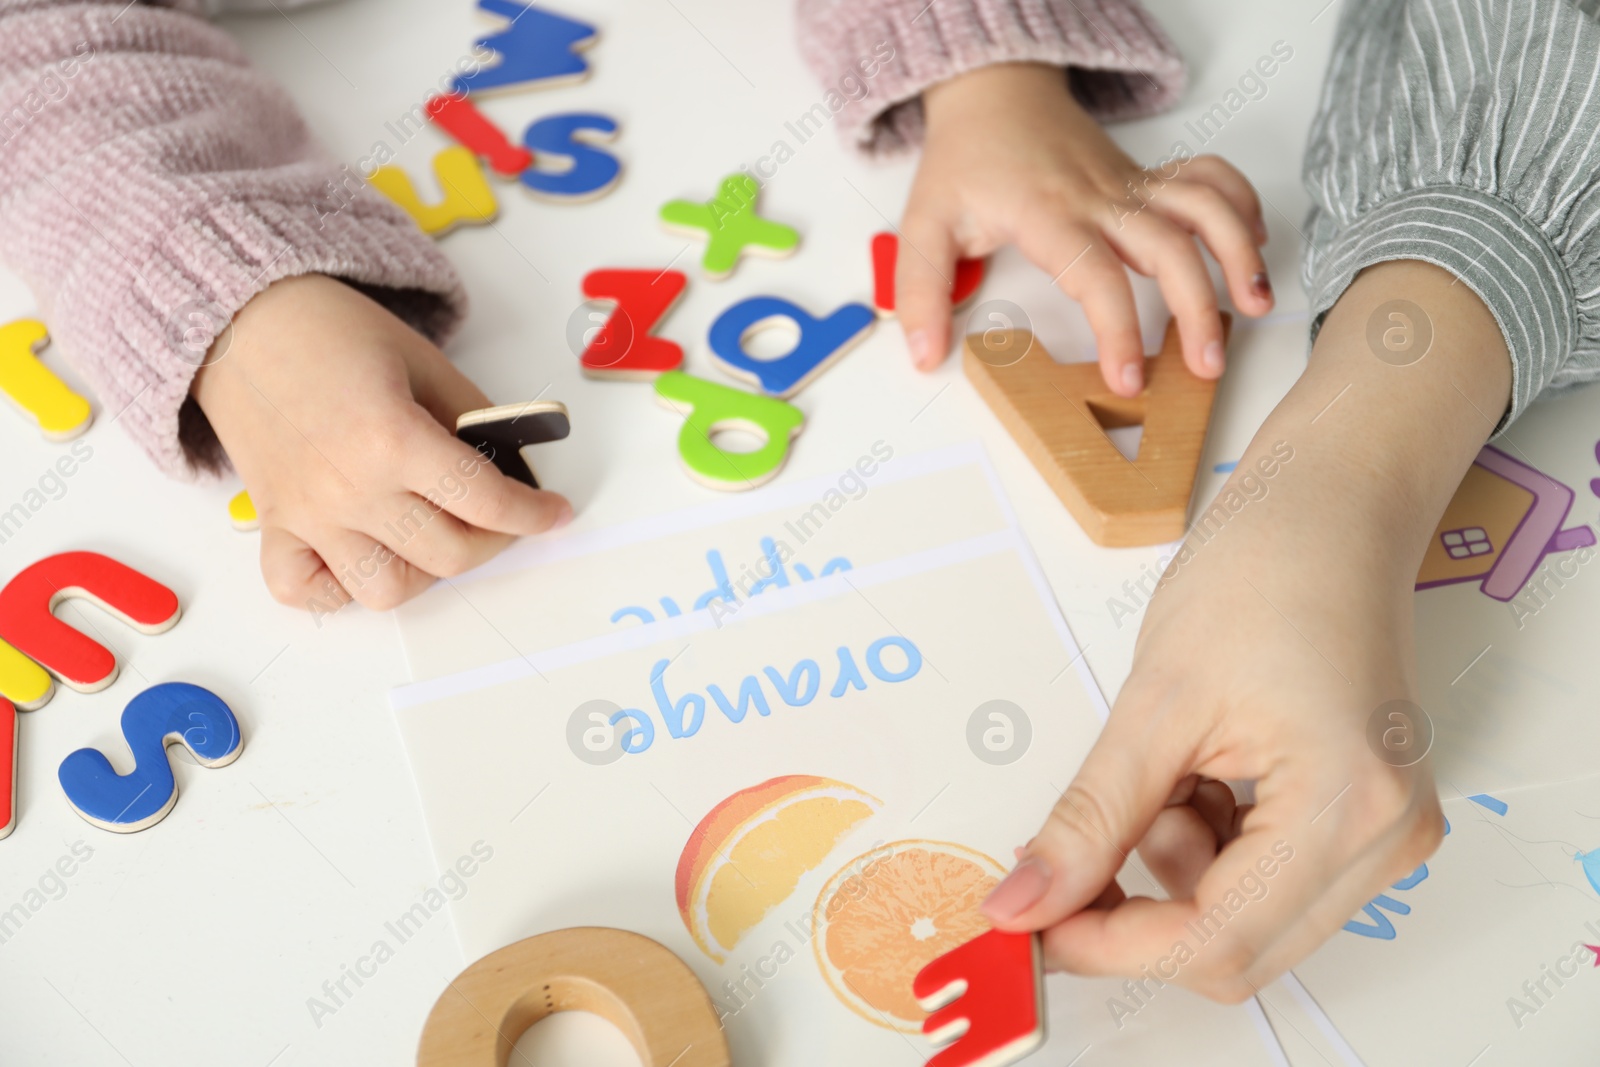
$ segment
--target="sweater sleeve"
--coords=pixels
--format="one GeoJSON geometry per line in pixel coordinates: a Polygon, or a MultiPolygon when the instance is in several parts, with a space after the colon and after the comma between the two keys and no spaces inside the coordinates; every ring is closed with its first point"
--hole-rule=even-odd
{"type": "Polygon", "coordinates": [[[178,476],[223,465],[216,438],[187,391],[214,338],[252,297],[280,278],[318,272],[351,282],[435,341],[444,341],[465,310],[465,295],[451,265],[405,215],[317,146],[287,95],[250,64],[228,37],[199,17],[207,4],[193,0],[158,6],[115,0],[0,0],[0,258],[29,284],[60,352],[91,385],[110,420],[120,422],[163,469],[178,476]]]}
{"type": "Polygon", "coordinates": [[[849,144],[871,154],[892,154],[917,144],[922,134],[921,93],[932,85],[977,68],[1004,62],[1041,62],[1063,67],[1074,95],[1100,120],[1135,118],[1172,106],[1186,88],[1184,61],[1153,18],[1133,0],[889,0],[797,0],[800,48],[813,71],[842,104],[837,113],[840,135],[849,144]]]}

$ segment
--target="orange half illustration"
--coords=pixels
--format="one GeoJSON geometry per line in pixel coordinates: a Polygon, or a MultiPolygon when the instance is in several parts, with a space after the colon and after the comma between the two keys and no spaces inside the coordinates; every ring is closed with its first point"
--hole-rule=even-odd
{"type": "Polygon", "coordinates": [[[682,919],[701,951],[720,963],[746,933],[776,905],[793,894],[802,876],[819,865],[852,828],[882,808],[880,800],[850,785],[825,777],[794,775],[775,778],[733,794],[714,807],[693,830],[680,858],[676,874],[676,898],[682,919]]]}
{"type": "Polygon", "coordinates": [[[835,874],[819,895],[814,912],[814,945],[819,967],[836,996],[853,1011],[875,1024],[906,1032],[918,1032],[926,1015],[912,993],[913,979],[925,965],[991,928],[978,909],[1005,871],[995,859],[958,844],[934,841],[906,840],[884,845],[859,857],[835,874]]]}

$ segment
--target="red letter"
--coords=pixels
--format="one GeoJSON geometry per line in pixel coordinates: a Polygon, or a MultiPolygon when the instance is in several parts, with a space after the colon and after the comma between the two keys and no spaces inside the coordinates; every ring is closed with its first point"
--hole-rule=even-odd
{"type": "Polygon", "coordinates": [[[591,300],[615,300],[617,308],[584,349],[580,362],[584,373],[592,377],[651,378],[682,366],[683,352],[678,344],[649,334],[687,287],[685,274],[676,271],[601,269],[586,274],[582,286],[584,295],[591,300]]]}
{"type": "Polygon", "coordinates": [[[20,572],[0,593],[0,637],[75,689],[91,693],[109,686],[117,676],[117,662],[112,652],[52,614],[55,607],[63,599],[80,598],[90,601],[143,633],[156,634],[175,626],[181,610],[176,595],[168,588],[114,559],[92,552],[69,552],[43,559],[20,572]]]}
{"type": "Polygon", "coordinates": [[[481,113],[466,95],[445,95],[432,98],[424,105],[428,116],[462,145],[487,161],[491,170],[502,177],[514,178],[533,166],[535,157],[528,149],[513,145],[503,132],[481,113]]]}

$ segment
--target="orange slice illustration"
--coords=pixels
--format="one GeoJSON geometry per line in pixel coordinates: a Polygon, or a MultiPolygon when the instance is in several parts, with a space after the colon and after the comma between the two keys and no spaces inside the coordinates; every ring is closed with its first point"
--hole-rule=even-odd
{"type": "Polygon", "coordinates": [[[682,919],[700,949],[720,964],[744,935],[776,905],[793,894],[802,876],[822,863],[850,829],[882,808],[880,800],[856,788],[832,779],[806,775],[778,777],[733,794],[714,807],[693,831],[680,857],[676,875],[676,897],[682,919]]]}
{"type": "Polygon", "coordinates": [[[926,964],[990,928],[978,908],[1005,871],[995,859],[955,843],[908,840],[886,844],[859,857],[835,874],[819,895],[814,914],[816,932],[813,940],[820,970],[836,995],[852,1010],[875,1024],[907,1032],[918,1032],[926,1015],[911,992],[914,977],[926,964]]]}

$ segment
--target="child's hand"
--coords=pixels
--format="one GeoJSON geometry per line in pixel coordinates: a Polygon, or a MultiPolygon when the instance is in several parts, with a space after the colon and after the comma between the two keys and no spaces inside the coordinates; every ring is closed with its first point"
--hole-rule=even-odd
{"type": "Polygon", "coordinates": [[[1145,613],[1132,669],[1100,738],[1013,872],[985,903],[990,919],[1007,930],[1044,930],[1047,960],[1074,973],[1159,977],[1225,1001],[1242,1000],[1309,954],[1387,886],[1415,870],[1443,838],[1442,814],[1425,759],[1413,633],[1413,586],[1436,525],[1510,396],[1510,359],[1497,322],[1475,294],[1442,269],[1403,260],[1366,269],[1324,320],[1307,371],[1262,427],[1216,504],[1201,513],[1145,613]],[[1431,348],[1405,366],[1370,346],[1367,325],[1401,295],[1427,320],[1431,348]],[[1126,898],[1114,879],[1135,846],[1172,899],[1126,898]],[[1255,805],[1239,808],[1220,778],[1255,782],[1255,805]],[[1409,728],[1414,746],[1394,747],[1409,728]]]}
{"type": "Polygon", "coordinates": [[[1084,308],[1098,340],[1099,361],[1109,388],[1128,397],[1141,391],[1144,348],[1125,265],[1157,280],[1182,334],[1185,362],[1199,376],[1215,379],[1223,371],[1223,337],[1216,294],[1194,238],[1202,240],[1222,267],[1233,302],[1245,315],[1264,315],[1273,305],[1272,291],[1259,250],[1267,236],[1256,195],[1244,176],[1217,157],[1201,157],[1147,172],[1127,157],[1070,96],[1062,70],[1041,64],[1007,64],[982,68],[931,88],[924,95],[927,129],[922,161],[905,211],[897,275],[897,308],[915,364],[924,371],[939,365],[949,347],[950,319],[949,291],[956,258],[986,256],[1002,245],[1014,244],[1084,308]]]}
{"type": "Polygon", "coordinates": [[[516,536],[541,533],[570,520],[572,507],[558,494],[534,490],[503,475],[449,430],[461,412],[489,406],[487,399],[435,346],[357,290],[329,277],[309,276],[278,281],[247,304],[196,379],[193,392],[248,489],[261,520],[261,567],[272,595],[285,605],[334,609],[351,597],[368,607],[386,611],[422,591],[438,577],[455,576],[491,558],[516,536]]]}

